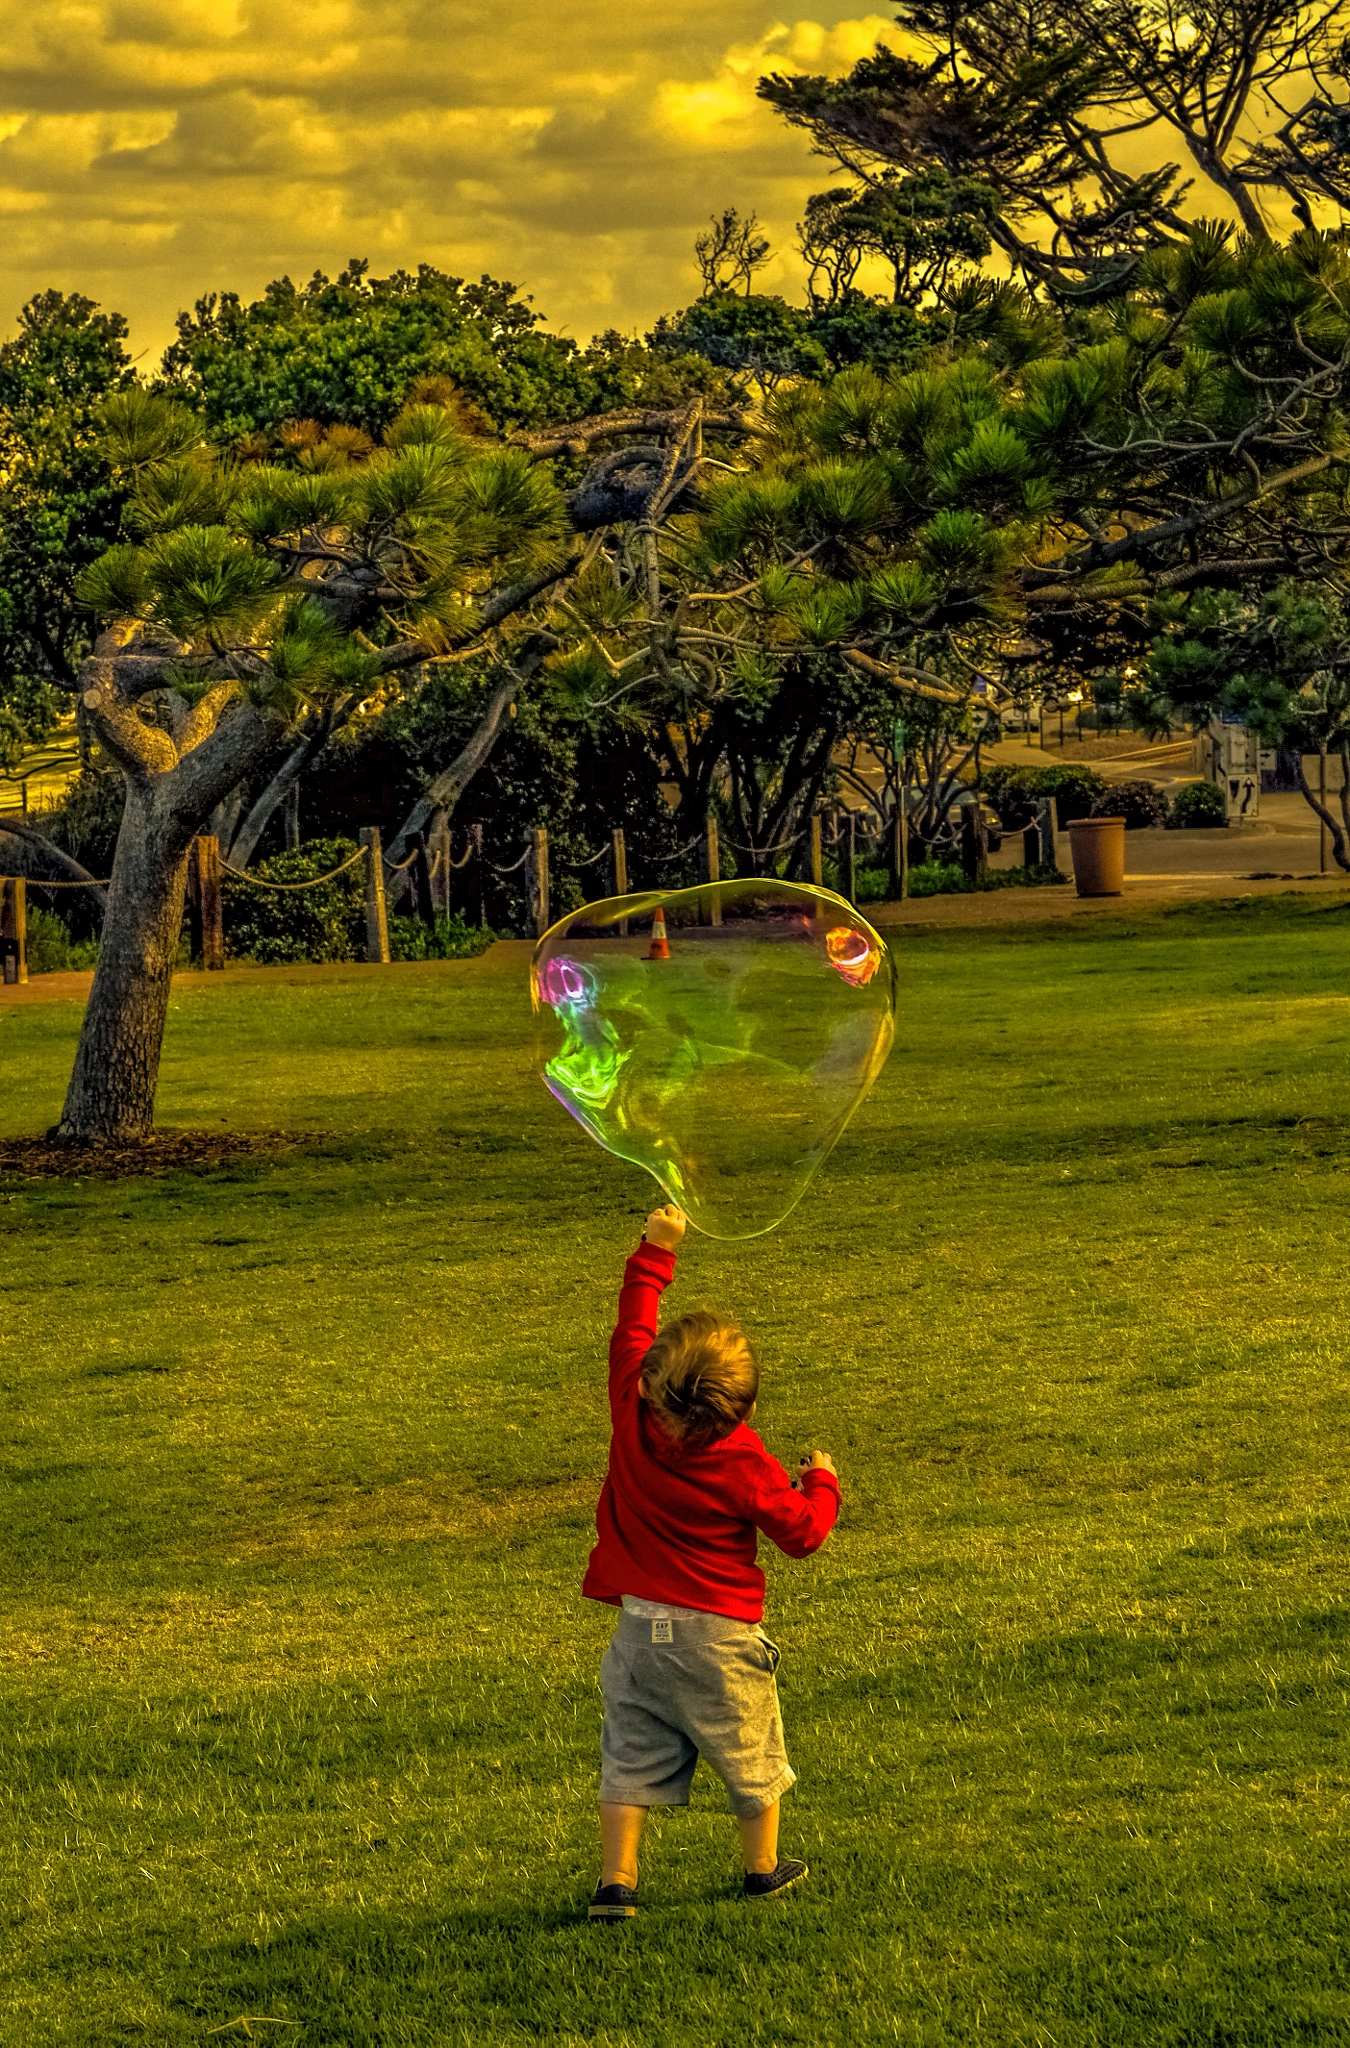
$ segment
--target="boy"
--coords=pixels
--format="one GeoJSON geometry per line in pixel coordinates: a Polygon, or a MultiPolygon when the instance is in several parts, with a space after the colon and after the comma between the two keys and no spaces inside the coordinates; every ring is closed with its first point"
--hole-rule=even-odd
{"type": "Polygon", "coordinates": [[[805,1862],[777,1857],[780,1797],[796,1779],[786,1758],[775,1681],[779,1652],[760,1629],[765,1579],[754,1561],[759,1528],[790,1556],[807,1556],[825,1541],[838,1513],[839,1487],[832,1458],[818,1451],[802,1459],[797,1486],[748,1425],[756,1407],[759,1368],[739,1328],[706,1310],[686,1316],[657,1333],[658,1296],[671,1280],[686,1219],[669,1204],[648,1217],[642,1244],[627,1262],[610,1353],[611,1450],[583,1592],[624,1610],[600,1669],[604,1706],[600,1816],[603,1869],[588,1911],[594,1920],[635,1918],[639,1840],[648,1807],[685,1804],[700,1753],[722,1778],[739,1825],[747,1898],[774,1898],[809,1875],[805,1862]]]}

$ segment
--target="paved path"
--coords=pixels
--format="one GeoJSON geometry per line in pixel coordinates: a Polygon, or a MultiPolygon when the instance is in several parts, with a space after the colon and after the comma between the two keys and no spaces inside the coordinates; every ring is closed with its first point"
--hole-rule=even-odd
{"type": "Polygon", "coordinates": [[[1073,917],[1112,916],[1133,909],[1159,907],[1187,901],[1228,900],[1244,896],[1298,893],[1350,899],[1350,876],[1246,879],[1230,875],[1128,876],[1122,897],[1078,898],[1072,884],[1035,889],[1009,888],[985,893],[931,897],[905,903],[897,902],[861,906],[866,916],[882,933],[895,928],[940,925],[980,927],[1004,924],[1033,924],[1073,917]]]}

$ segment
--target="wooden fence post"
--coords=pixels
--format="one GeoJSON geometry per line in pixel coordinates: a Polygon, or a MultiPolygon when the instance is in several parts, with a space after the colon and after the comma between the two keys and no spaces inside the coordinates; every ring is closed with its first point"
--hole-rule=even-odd
{"type": "Polygon", "coordinates": [[[5,985],[27,984],[28,976],[26,953],[27,929],[26,902],[26,879],[22,877],[4,879],[0,887],[0,953],[3,957],[3,979],[5,985]]]}
{"type": "Polygon", "coordinates": [[[1040,831],[1038,823],[1033,822],[1024,828],[1022,836],[1024,865],[1029,867],[1039,864],[1041,857],[1040,831]]]}
{"type": "Polygon", "coordinates": [[[390,956],[384,882],[381,834],[378,827],[367,827],[360,830],[360,841],[367,853],[367,865],[365,899],[366,959],[369,964],[390,964],[390,956]]]}
{"type": "Polygon", "coordinates": [[[413,913],[427,926],[434,927],[436,914],[433,902],[431,869],[426,836],[420,832],[410,835],[412,858],[409,874],[411,888],[413,913]]]}
{"type": "Polygon", "coordinates": [[[210,834],[199,834],[192,843],[189,857],[190,955],[193,966],[210,971],[222,971],[225,964],[220,856],[218,838],[210,834]]]}
{"type": "Polygon", "coordinates": [[[983,879],[987,868],[988,848],[988,835],[978,798],[962,807],[960,842],[961,865],[967,880],[977,886],[983,879]]]}
{"type": "Polygon", "coordinates": [[[428,835],[428,848],[430,859],[428,882],[432,922],[439,916],[449,916],[451,908],[451,838],[447,814],[443,809],[433,814],[428,835]]]}
{"type": "MultiPolygon", "coordinates": [[[[720,880],[720,848],[718,823],[714,813],[708,812],[705,816],[705,881],[716,885],[720,880]]],[[[721,902],[715,894],[711,894],[708,901],[706,922],[712,926],[720,926],[722,922],[721,902]]]]}
{"type": "Polygon", "coordinates": [[[720,848],[718,823],[714,814],[710,812],[705,815],[705,843],[704,854],[705,880],[714,883],[721,880],[720,867],[720,848]]]}
{"type": "MultiPolygon", "coordinates": [[[[613,828],[611,856],[613,891],[614,896],[625,896],[628,892],[628,880],[626,856],[626,840],[623,828],[613,828]]],[[[628,937],[628,918],[619,919],[617,930],[620,937],[628,937]]]]}
{"type": "Polygon", "coordinates": [[[838,892],[849,904],[856,904],[856,813],[848,808],[840,817],[836,856],[837,866],[838,892]]]}
{"type": "Polygon", "coordinates": [[[892,830],[891,880],[898,899],[902,901],[909,899],[909,879],[908,816],[904,793],[899,792],[892,830]]]}
{"type": "Polygon", "coordinates": [[[526,866],[536,938],[542,937],[549,927],[549,895],[548,836],[546,828],[540,827],[533,831],[530,838],[530,855],[526,866]]]}
{"type": "Polygon", "coordinates": [[[1042,799],[1038,807],[1037,824],[1041,862],[1050,866],[1057,866],[1057,849],[1055,807],[1055,799],[1051,797],[1042,799]]]}
{"type": "Polygon", "coordinates": [[[486,929],[485,893],[485,863],[483,845],[483,827],[481,822],[475,822],[468,828],[473,851],[473,866],[476,883],[478,914],[479,927],[486,929]]]}

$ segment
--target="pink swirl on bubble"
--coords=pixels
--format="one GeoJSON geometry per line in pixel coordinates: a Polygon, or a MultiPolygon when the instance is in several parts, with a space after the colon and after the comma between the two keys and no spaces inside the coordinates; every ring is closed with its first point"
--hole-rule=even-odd
{"type": "Polygon", "coordinates": [[[590,991],[588,979],[583,969],[568,957],[560,955],[547,960],[539,970],[539,987],[543,1000],[555,1010],[567,1006],[581,1006],[589,1003],[590,991]]]}

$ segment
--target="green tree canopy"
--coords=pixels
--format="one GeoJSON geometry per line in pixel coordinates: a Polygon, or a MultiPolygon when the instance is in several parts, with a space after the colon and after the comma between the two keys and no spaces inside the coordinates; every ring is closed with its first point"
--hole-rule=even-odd
{"type": "MultiPolygon", "coordinates": [[[[770,397],[730,469],[702,478],[695,501],[654,499],[569,597],[570,644],[555,666],[582,716],[644,721],[695,821],[714,790],[728,791],[740,841],[765,847],[795,828],[862,724],[885,733],[882,706],[912,695],[964,745],[992,697],[1068,672],[1108,688],[1126,675],[1126,706],[1165,719],[1167,700],[1202,717],[1218,702],[1227,645],[1172,659],[1155,646],[1167,608],[1240,592],[1271,644],[1290,633],[1278,593],[1298,577],[1340,592],[1346,549],[1350,268],[1344,237],[1301,230],[1285,248],[1204,221],[1142,258],[1129,289],[1098,309],[1059,319],[1014,286],[974,280],[953,295],[948,333],[913,370],[842,370],[827,383],[788,379],[770,397]],[[1184,693],[1177,661],[1199,663],[1184,693]]],[[[1321,603],[1318,645],[1288,656],[1283,674],[1311,679],[1338,659],[1339,598],[1321,603]]]]}
{"type": "Polygon", "coordinates": [[[473,413],[501,432],[554,419],[577,418],[621,403],[661,404],[716,383],[699,358],[677,366],[612,333],[586,347],[542,329],[540,316],[514,286],[485,276],[474,284],[427,266],[371,278],[367,262],[355,258],[334,281],[319,273],[300,287],[282,277],[249,304],[232,292],[208,295],[179,317],[177,337],[164,356],[162,390],[192,406],[217,437],[245,437],[296,419],[357,427],[374,436],[382,434],[417,387],[429,380],[449,381],[473,413]]]}
{"type": "Polygon", "coordinates": [[[54,689],[71,687],[88,640],[88,618],[73,601],[74,578],[116,537],[125,492],[112,473],[97,430],[98,409],[109,393],[127,385],[134,376],[126,349],[127,324],[120,315],[104,313],[87,298],[48,291],[29,301],[19,314],[19,333],[0,347],[0,702],[18,736],[42,737],[60,705],[54,689]]]}

